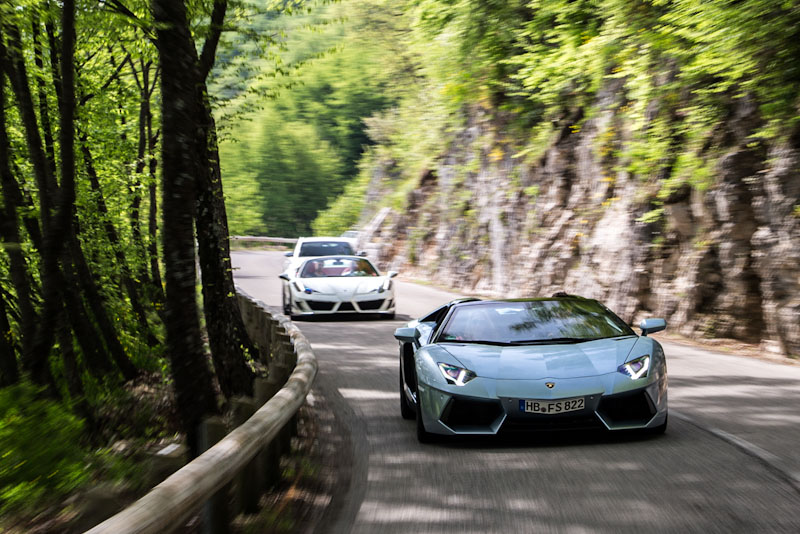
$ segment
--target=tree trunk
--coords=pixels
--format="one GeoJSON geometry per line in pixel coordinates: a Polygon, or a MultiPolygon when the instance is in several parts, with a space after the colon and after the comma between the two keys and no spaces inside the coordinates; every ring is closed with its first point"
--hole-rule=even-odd
{"type": "Polygon", "coordinates": [[[210,108],[204,98],[203,113],[204,122],[202,139],[206,153],[202,161],[209,162],[198,171],[197,195],[197,237],[203,285],[204,310],[210,345],[221,389],[227,397],[234,395],[252,395],[252,386],[254,375],[247,363],[247,354],[254,358],[259,355],[250,340],[243,323],[233,282],[230,258],[229,237],[219,165],[215,127],[210,108]]]}
{"type": "MultiPolygon", "coordinates": [[[[22,197],[9,165],[10,158],[9,141],[6,128],[5,105],[5,75],[0,67],[0,182],[2,182],[3,206],[3,216],[0,222],[0,235],[6,245],[5,249],[9,257],[9,265],[10,277],[16,294],[19,313],[22,352],[29,357],[32,353],[37,321],[38,321],[31,297],[31,287],[27,263],[21,245],[21,237],[19,232],[17,207],[21,204],[22,197]]],[[[0,65],[5,65],[4,51],[0,47],[0,65]]],[[[3,328],[2,333],[10,332],[8,328],[3,328]]],[[[13,364],[16,368],[16,357],[13,364]]]]}
{"type": "MultiPolygon", "coordinates": [[[[64,376],[70,396],[73,401],[82,398],[84,393],[81,378],[73,345],[73,340],[72,333],[67,318],[74,314],[74,310],[67,311],[63,306],[58,315],[56,336],[64,365],[64,376]]],[[[91,364],[88,364],[89,370],[92,370],[91,364]]]]}
{"type": "Polygon", "coordinates": [[[178,410],[185,430],[191,455],[198,455],[198,427],[204,416],[218,412],[212,384],[212,377],[202,346],[196,291],[194,232],[195,180],[202,151],[197,143],[198,135],[197,117],[200,112],[194,96],[199,82],[196,49],[189,30],[184,3],[173,0],[150,0],[156,26],[157,42],[162,69],[161,81],[163,138],[162,143],[162,203],[163,225],[170,230],[163,235],[166,287],[165,317],[168,350],[172,367],[178,410]]]}
{"type": "MultiPolygon", "coordinates": [[[[5,170],[3,170],[3,195],[5,202],[4,208],[0,214],[0,237],[9,259],[10,278],[16,295],[16,302],[19,313],[19,319],[22,353],[27,356],[31,354],[36,333],[37,318],[31,297],[31,288],[27,263],[22,248],[15,205],[7,193],[5,170]]],[[[0,332],[0,336],[10,335],[9,328],[4,327],[0,332]]],[[[0,159],[4,156],[0,151],[0,159]]]]}
{"type": "MultiPolygon", "coordinates": [[[[55,179],[50,172],[44,152],[25,67],[21,52],[21,44],[18,31],[13,25],[0,28],[9,35],[9,48],[0,54],[8,59],[4,69],[9,76],[26,137],[26,143],[39,190],[39,209],[44,237],[40,251],[42,258],[43,307],[30,352],[23,353],[22,366],[29,371],[34,382],[51,387],[51,393],[55,393],[55,387],[49,365],[48,358],[54,339],[56,313],[61,303],[58,299],[58,257],[66,228],[51,225],[51,217],[52,205],[51,196],[55,179]]],[[[0,48],[3,40],[0,35],[0,48]]]]}
{"type": "MultiPolygon", "coordinates": [[[[71,250],[63,250],[61,259],[62,269],[58,286],[60,290],[59,298],[63,301],[63,305],[56,313],[66,313],[66,322],[71,326],[82,352],[85,366],[90,373],[97,378],[101,378],[115,374],[115,369],[102,342],[102,338],[92,322],[81,295],[81,275],[77,267],[71,250]]],[[[59,338],[61,343],[67,345],[62,331],[59,338]]],[[[71,340],[68,346],[72,346],[71,340]]]]}
{"type": "MultiPolygon", "coordinates": [[[[13,194],[18,206],[23,207],[22,218],[22,222],[34,248],[40,252],[43,241],[41,230],[39,225],[39,221],[36,217],[35,203],[29,192],[21,187],[16,178],[23,175],[18,166],[14,164],[11,175],[15,179],[10,182],[13,189],[13,194]]],[[[32,293],[36,292],[35,288],[32,293]]]]}
{"type": "MultiPolygon", "coordinates": [[[[33,9],[32,33],[34,52],[35,64],[38,70],[36,78],[38,92],[37,97],[39,105],[39,115],[44,135],[45,149],[47,157],[47,162],[51,175],[55,177],[56,171],[56,162],[54,142],[48,106],[44,79],[41,74],[44,65],[41,47],[39,40],[40,26],[38,18],[33,9]]],[[[53,68],[57,68],[57,61],[54,55],[51,54],[53,68]]],[[[57,75],[54,79],[58,79],[57,75]]]]}
{"type": "MultiPolygon", "coordinates": [[[[43,221],[49,221],[54,191],[55,177],[50,171],[43,147],[39,128],[24,62],[21,52],[21,42],[17,28],[11,25],[0,27],[0,31],[8,32],[9,42],[9,47],[2,55],[7,57],[6,69],[17,104],[21,121],[25,132],[27,148],[39,191],[41,217],[43,221]]],[[[47,227],[43,225],[43,231],[47,233],[47,227]]],[[[0,39],[0,47],[2,47],[2,39],[0,39]]]]}
{"type": "MultiPolygon", "coordinates": [[[[140,219],[141,201],[142,203],[141,179],[146,163],[145,159],[147,144],[147,136],[146,125],[149,102],[146,86],[141,86],[140,91],[140,101],[138,121],[138,131],[137,154],[132,186],[133,198],[131,202],[130,221],[132,236],[135,248],[142,257],[146,257],[146,250],[143,242],[140,219]]],[[[150,283],[146,267],[138,272],[138,276],[147,287],[150,283]]],[[[149,65],[142,70],[142,77],[146,80],[146,71],[149,65]]]]}
{"type": "Polygon", "coordinates": [[[3,287],[0,287],[0,387],[4,387],[16,383],[19,379],[19,371],[17,363],[17,359],[13,341],[11,328],[6,311],[7,307],[5,300],[3,287]]]}
{"type": "Polygon", "coordinates": [[[130,380],[138,376],[138,371],[125,352],[118,338],[116,330],[109,316],[103,299],[98,289],[94,276],[89,267],[77,236],[74,232],[68,244],[69,250],[69,257],[75,269],[76,281],[79,285],[75,286],[85,297],[109,354],[121,372],[125,380],[130,380]]]}
{"type": "Polygon", "coordinates": [[[81,148],[87,173],[89,177],[91,187],[95,194],[98,211],[103,219],[103,225],[108,239],[111,245],[115,258],[120,270],[121,281],[126,290],[133,310],[138,320],[140,333],[147,337],[147,341],[150,346],[155,346],[158,342],[150,329],[145,310],[142,304],[126,258],[122,251],[118,233],[108,215],[108,211],[88,144],[88,140],[84,134],[82,138],[81,148]]]}
{"type": "Polygon", "coordinates": [[[215,0],[210,22],[210,34],[206,40],[199,60],[200,82],[197,87],[197,101],[202,114],[202,130],[199,142],[204,154],[201,160],[205,163],[199,170],[197,188],[197,236],[203,285],[204,308],[211,350],[221,389],[226,396],[237,395],[252,395],[252,384],[254,375],[247,362],[248,353],[252,358],[258,358],[257,350],[250,340],[243,323],[233,280],[230,256],[228,226],[222,186],[216,130],[205,81],[213,65],[227,7],[227,0],[215,0]]]}
{"type": "Polygon", "coordinates": [[[148,252],[150,268],[150,278],[153,290],[152,302],[156,303],[159,314],[163,318],[163,309],[164,297],[162,279],[160,271],[158,247],[157,186],[157,180],[156,176],[157,166],[156,150],[157,136],[152,133],[152,115],[148,109],[147,122],[148,148],[149,160],[149,192],[148,237],[148,252]]]}

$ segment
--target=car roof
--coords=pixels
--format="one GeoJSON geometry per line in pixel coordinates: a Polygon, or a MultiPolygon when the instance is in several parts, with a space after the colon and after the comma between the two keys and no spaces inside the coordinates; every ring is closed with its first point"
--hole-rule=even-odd
{"type": "Polygon", "coordinates": [[[323,256],[315,256],[303,257],[301,265],[309,261],[316,260],[321,260],[325,261],[332,260],[344,260],[363,261],[367,261],[371,265],[375,266],[368,258],[359,256],[351,255],[325,255],[323,256]]]}
{"type": "Polygon", "coordinates": [[[350,241],[346,238],[340,236],[336,236],[326,237],[314,236],[316,237],[304,237],[298,238],[298,243],[303,242],[327,242],[331,241],[336,242],[345,242],[349,243],[350,241]]]}
{"type": "Polygon", "coordinates": [[[595,300],[576,295],[566,295],[564,296],[540,297],[514,298],[512,299],[501,299],[483,300],[471,298],[472,299],[459,299],[452,301],[452,305],[457,307],[485,304],[509,302],[530,302],[553,301],[562,301],[577,300],[590,301],[595,300]]]}

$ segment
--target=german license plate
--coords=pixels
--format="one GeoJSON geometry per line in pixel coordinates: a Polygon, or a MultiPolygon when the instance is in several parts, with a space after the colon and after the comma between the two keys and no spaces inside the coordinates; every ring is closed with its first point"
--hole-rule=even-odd
{"type": "Polygon", "coordinates": [[[567,399],[553,400],[527,400],[523,399],[519,400],[519,408],[521,412],[529,413],[550,414],[557,414],[575,411],[583,409],[585,405],[585,401],[583,397],[576,397],[567,399]]]}

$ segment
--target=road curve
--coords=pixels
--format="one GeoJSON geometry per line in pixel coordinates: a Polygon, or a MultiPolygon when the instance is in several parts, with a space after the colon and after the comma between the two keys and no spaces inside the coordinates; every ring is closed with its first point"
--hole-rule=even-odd
{"type": "MultiPolygon", "coordinates": [[[[717,353],[665,342],[670,376],[670,408],[673,415],[666,435],[654,438],[576,434],[452,440],[425,446],[416,441],[413,421],[404,421],[399,414],[397,344],[392,335],[396,327],[455,296],[429,287],[398,282],[397,321],[361,320],[302,321],[297,323],[312,344],[320,367],[314,395],[333,412],[340,437],[338,455],[343,467],[343,482],[331,500],[318,532],[393,533],[658,532],[800,532],[800,367],[717,353]]],[[[280,306],[279,274],[284,260],[280,252],[234,252],[235,281],[250,294],[272,306],[280,306]]]]}

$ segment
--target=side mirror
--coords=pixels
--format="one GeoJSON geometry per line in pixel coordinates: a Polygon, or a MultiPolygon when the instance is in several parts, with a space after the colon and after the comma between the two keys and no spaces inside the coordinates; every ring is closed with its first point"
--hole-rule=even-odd
{"type": "Polygon", "coordinates": [[[290,281],[290,280],[289,276],[285,273],[283,273],[279,275],[279,278],[288,282],[290,281]]]}
{"type": "Polygon", "coordinates": [[[288,251],[284,253],[284,256],[289,257],[293,257],[293,251],[288,251]]]}
{"type": "Polygon", "coordinates": [[[649,318],[641,321],[639,326],[642,331],[642,335],[646,337],[649,333],[653,333],[664,330],[666,327],[666,321],[661,318],[649,318]]]}
{"type": "Polygon", "coordinates": [[[419,338],[422,336],[419,330],[413,327],[404,327],[396,329],[394,336],[398,341],[409,343],[418,344],[419,338]]]}
{"type": "Polygon", "coordinates": [[[362,250],[357,253],[357,256],[362,257],[367,257],[367,252],[362,250]]]}
{"type": "Polygon", "coordinates": [[[398,276],[399,273],[395,271],[389,271],[387,274],[387,275],[389,278],[393,278],[397,276],[398,276]]]}

